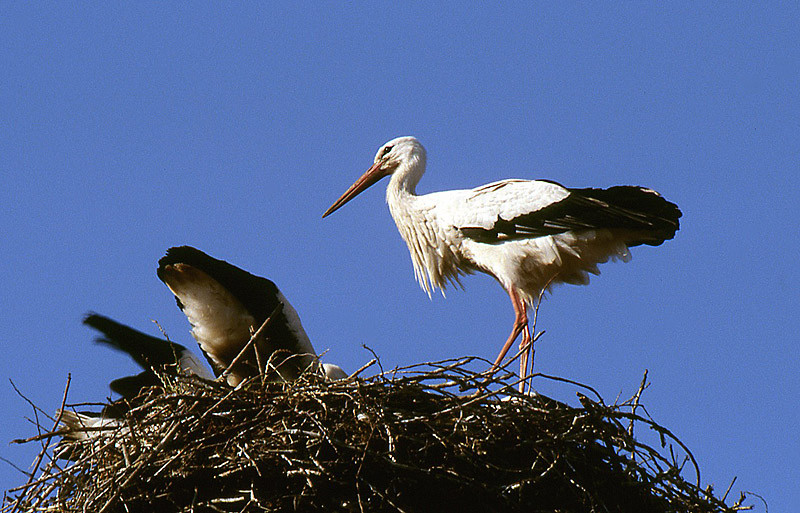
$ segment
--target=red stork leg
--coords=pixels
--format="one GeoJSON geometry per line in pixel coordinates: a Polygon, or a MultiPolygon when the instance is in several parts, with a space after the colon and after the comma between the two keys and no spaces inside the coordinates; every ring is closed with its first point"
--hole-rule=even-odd
{"type": "Polygon", "coordinates": [[[524,316],[524,325],[522,331],[522,339],[519,345],[520,355],[520,370],[519,375],[521,379],[519,386],[519,391],[524,394],[525,390],[526,377],[528,374],[528,369],[532,346],[532,339],[528,322],[527,313],[527,306],[524,300],[522,300],[517,294],[518,310],[522,311],[524,316]]]}
{"type": "MultiPolygon", "coordinates": [[[[492,367],[494,369],[498,368],[503,359],[518,336],[523,332],[523,337],[519,347],[522,348],[527,347],[530,351],[531,340],[530,331],[528,325],[527,310],[527,306],[515,289],[511,288],[507,290],[515,312],[515,319],[512,331],[492,367]]],[[[524,378],[527,365],[527,351],[521,360],[521,368],[520,375],[524,378]]],[[[523,391],[524,387],[522,381],[520,385],[520,390],[523,391]]]]}
{"type": "MultiPolygon", "coordinates": [[[[523,334],[519,347],[520,351],[520,376],[521,380],[519,384],[519,391],[524,394],[525,390],[526,378],[528,375],[528,370],[530,362],[530,357],[533,345],[529,326],[526,324],[522,332],[523,334]]],[[[525,308],[524,302],[522,307],[525,308]]]]}

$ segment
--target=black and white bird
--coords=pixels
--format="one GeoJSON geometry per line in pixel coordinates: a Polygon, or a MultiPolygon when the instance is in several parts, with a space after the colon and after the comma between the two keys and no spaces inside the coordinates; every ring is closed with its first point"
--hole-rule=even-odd
{"type": "Polygon", "coordinates": [[[320,370],[330,379],[342,379],[348,376],[341,368],[332,364],[319,364],[318,358],[296,311],[272,281],[252,274],[224,261],[216,259],[191,246],[171,247],[159,262],[157,275],[175,295],[177,303],[192,325],[192,333],[218,376],[230,367],[226,378],[229,385],[236,386],[247,377],[260,375],[259,367],[267,370],[267,378],[273,380],[292,380],[304,372],[320,370]],[[258,336],[250,349],[242,353],[252,336],[271,315],[270,321],[265,326],[265,331],[258,336]]]}
{"type": "Polygon", "coordinates": [[[571,189],[549,180],[506,179],[469,190],[456,190],[417,195],[414,191],[426,168],[426,151],[416,138],[407,136],[390,140],[378,150],[372,166],[322,215],[327,216],[382,178],[390,175],[386,196],[390,212],[410,251],[416,279],[427,293],[451,283],[460,284],[460,276],[478,271],[491,275],[501,284],[510,297],[515,313],[513,329],[494,363],[494,368],[500,364],[514,341],[522,333],[520,376],[527,375],[527,358],[532,339],[528,325],[527,308],[534,306],[543,292],[556,283],[588,284],[588,274],[598,274],[597,264],[612,260],[630,260],[629,248],[641,244],[656,246],[672,238],[679,228],[680,209],[653,190],[635,186],[571,189]]]}
{"type": "Polygon", "coordinates": [[[215,378],[205,363],[184,346],[162,338],[151,336],[96,313],[90,313],[84,319],[84,324],[98,331],[101,335],[96,338],[96,342],[123,352],[130,356],[144,371],[137,375],[120,378],[110,382],[110,389],[127,399],[137,396],[143,388],[161,384],[153,369],[170,371],[185,374],[192,374],[211,381],[215,378]]]}
{"type": "Polygon", "coordinates": [[[90,313],[84,319],[83,323],[99,332],[96,342],[126,353],[144,370],[139,374],[116,379],[110,383],[111,390],[122,396],[121,400],[114,401],[105,406],[101,412],[79,412],[64,409],[61,413],[61,420],[66,432],[65,438],[69,440],[84,440],[92,438],[92,434],[105,429],[116,429],[131,405],[128,401],[138,396],[144,388],[161,385],[161,381],[155,371],[195,375],[205,379],[213,380],[214,376],[205,363],[182,345],[160,338],[151,336],[96,313],[90,313]]]}

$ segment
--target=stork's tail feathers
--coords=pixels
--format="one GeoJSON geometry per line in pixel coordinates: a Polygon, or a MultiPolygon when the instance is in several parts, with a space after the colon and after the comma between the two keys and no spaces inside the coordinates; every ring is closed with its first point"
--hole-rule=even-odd
{"type": "Polygon", "coordinates": [[[635,238],[625,241],[629,247],[643,244],[656,246],[674,237],[680,226],[679,219],[683,214],[676,204],[668,201],[652,189],[636,186],[616,186],[606,189],[587,188],[583,189],[570,189],[572,199],[577,207],[583,207],[586,214],[592,217],[592,224],[601,227],[629,231],[635,234],[635,238]]]}
{"type": "Polygon", "coordinates": [[[70,410],[59,410],[60,421],[63,431],[63,437],[65,440],[78,441],[89,440],[97,437],[100,432],[107,430],[112,430],[117,428],[121,425],[119,419],[77,412],[70,410]]]}

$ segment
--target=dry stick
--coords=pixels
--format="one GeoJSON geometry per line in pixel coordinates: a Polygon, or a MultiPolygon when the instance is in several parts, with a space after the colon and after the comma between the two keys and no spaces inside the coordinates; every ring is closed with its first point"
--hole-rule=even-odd
{"type": "Polygon", "coordinates": [[[279,302],[278,304],[272,312],[266,319],[255,333],[251,336],[248,342],[223,372],[221,376],[225,378],[230,374],[233,367],[244,355],[246,352],[262,334],[274,318],[283,308],[283,304],[279,302]]]}
{"type": "Polygon", "coordinates": [[[348,379],[354,378],[356,377],[362,372],[373,365],[377,362],[377,359],[373,358],[365,364],[363,365],[348,377],[348,379]]]}
{"type": "Polygon", "coordinates": [[[738,477],[734,476],[725,493],[721,499],[722,502],[724,503],[737,478],[738,477]]]}
{"type": "Polygon", "coordinates": [[[535,350],[534,345],[545,332],[544,330],[535,334],[536,318],[538,314],[538,307],[537,305],[533,328],[535,333],[531,340],[530,345],[531,352],[530,361],[530,374],[528,374],[528,369],[525,370],[525,375],[520,377],[523,385],[521,393],[525,394],[524,387],[526,383],[528,387],[528,395],[530,395],[533,390],[532,383],[534,364],[535,350]]]}
{"type": "Polygon", "coordinates": [[[362,347],[368,351],[373,355],[373,358],[376,362],[380,370],[380,371],[379,375],[383,377],[385,374],[385,372],[382,366],[381,360],[380,359],[373,349],[366,345],[367,344],[362,344],[362,347]]]}
{"type": "Polygon", "coordinates": [[[232,388],[227,394],[218,400],[203,413],[198,419],[198,421],[202,420],[214,410],[218,406],[228,399],[232,395],[236,392],[236,388],[232,388]]]}
{"type": "Polygon", "coordinates": [[[266,370],[261,358],[260,352],[257,347],[255,343],[255,332],[250,336],[253,337],[254,342],[252,347],[254,352],[257,366],[260,379],[260,384],[262,388],[265,386],[266,374],[266,370]]]}
{"type": "MultiPolygon", "coordinates": [[[[55,420],[43,410],[37,406],[18,389],[13,381],[14,380],[9,379],[10,384],[17,394],[27,402],[31,406],[34,411],[35,416],[38,418],[38,412],[42,413],[46,417],[51,420],[55,420]]],[[[37,428],[40,427],[37,421],[37,428]]]]}
{"type": "MultiPolygon", "coordinates": [[[[23,439],[15,439],[10,442],[12,444],[25,444],[31,442],[43,440],[52,436],[63,436],[63,435],[71,432],[71,430],[67,428],[63,428],[52,432],[46,432],[23,439]]],[[[93,428],[86,428],[87,431],[91,431],[102,430],[107,429],[102,427],[95,427],[93,428]]]]}
{"type": "MultiPolygon", "coordinates": [[[[535,352],[535,348],[534,344],[545,332],[544,330],[536,334],[536,326],[537,326],[539,310],[542,302],[543,296],[545,289],[543,288],[540,292],[538,296],[536,304],[534,308],[533,324],[532,328],[534,335],[531,341],[530,372],[533,372],[534,368],[535,352]]],[[[553,278],[552,277],[547,286],[549,285],[553,278]]],[[[526,371],[527,374],[527,368],[526,371]]]]}
{"type": "MultiPolygon", "coordinates": [[[[634,415],[639,406],[639,402],[641,395],[647,386],[647,379],[648,371],[646,368],[643,377],[638,389],[633,398],[633,402],[631,407],[631,411],[634,415]]],[[[634,420],[631,418],[628,429],[628,433],[632,438],[634,435],[634,420]]]]}
{"type": "Polygon", "coordinates": [[[0,461],[2,461],[8,464],[18,471],[26,476],[30,477],[30,474],[26,471],[17,466],[16,464],[9,460],[3,457],[0,457],[0,461]]]}
{"type": "MultiPolygon", "coordinates": [[[[29,484],[33,481],[36,474],[50,444],[50,442],[54,434],[52,432],[43,445],[43,448],[36,459],[27,484],[29,484]]],[[[55,432],[61,420],[63,413],[63,409],[66,403],[69,388],[71,381],[71,373],[68,373],[67,380],[60,408],[51,431],[55,432]]],[[[22,496],[15,502],[14,508],[10,511],[13,513],[19,509],[22,496]]]]}
{"type": "MultiPolygon", "coordinates": [[[[290,378],[285,377],[281,372],[281,367],[295,359],[298,359],[305,356],[310,356],[317,359],[317,363],[319,363],[315,354],[311,353],[302,353],[290,354],[285,357],[282,354],[289,351],[283,350],[275,350],[270,356],[263,368],[265,369],[269,368],[270,370],[275,372],[282,382],[287,383],[294,383],[294,381],[290,378]],[[276,364],[272,362],[277,360],[282,357],[283,359],[276,364]]],[[[310,367],[306,367],[301,373],[308,371],[310,367]]],[[[261,362],[257,365],[261,366],[261,362]]],[[[264,374],[261,378],[265,378],[264,374]]]]}
{"type": "MultiPolygon", "coordinates": [[[[34,438],[38,441],[48,436],[47,432],[43,435],[41,423],[39,419],[39,413],[40,411],[45,415],[52,420],[54,420],[42,410],[35,405],[32,401],[22,394],[13,382],[10,378],[9,381],[17,394],[25,400],[32,407],[34,419],[25,418],[34,425],[38,433],[38,438],[34,438]]],[[[26,443],[26,440],[12,440],[12,443],[26,443]]],[[[47,444],[43,442],[41,451],[42,453],[47,449],[47,444]]],[[[35,470],[28,476],[30,481],[35,474],[35,470]]],[[[40,458],[42,455],[40,452],[40,458]]]]}
{"type": "Polygon", "coordinates": [[[536,333],[536,326],[538,318],[539,309],[541,304],[544,292],[550,285],[557,275],[553,275],[540,291],[538,295],[534,309],[533,323],[532,328],[534,335],[529,343],[525,348],[527,352],[524,359],[525,367],[521,377],[523,380],[519,391],[524,394],[525,390],[524,389],[527,383],[529,390],[532,389],[532,384],[528,380],[528,365],[530,365],[530,371],[532,374],[534,369],[535,349],[534,344],[544,332],[536,333]],[[527,361],[530,356],[530,362],[527,361]]]}
{"type": "Polygon", "coordinates": [[[570,379],[542,373],[535,373],[530,376],[533,377],[540,377],[551,380],[571,384],[592,392],[596,397],[599,404],[604,407],[607,407],[602,397],[597,390],[590,386],[570,379]]]}
{"type": "MultiPolygon", "coordinates": [[[[174,345],[171,345],[170,347],[172,351],[174,361],[176,362],[176,367],[180,373],[182,371],[185,369],[181,369],[180,362],[180,358],[174,345]]],[[[161,333],[168,342],[172,342],[171,341],[165,329],[161,326],[157,320],[151,318],[151,320],[157,327],[161,333]]]]}
{"type": "Polygon", "coordinates": [[[152,321],[157,327],[161,333],[165,338],[167,341],[171,342],[171,341],[166,331],[160,324],[157,320],[151,319],[151,323],[152,321]]]}

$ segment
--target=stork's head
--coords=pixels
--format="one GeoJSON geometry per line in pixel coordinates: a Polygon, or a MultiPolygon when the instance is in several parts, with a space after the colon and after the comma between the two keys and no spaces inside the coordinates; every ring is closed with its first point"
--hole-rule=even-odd
{"type": "Polygon", "coordinates": [[[374,165],[380,165],[384,168],[389,170],[386,174],[392,174],[394,170],[401,162],[425,155],[425,149],[415,137],[411,136],[403,136],[394,139],[384,144],[378,151],[374,159],[374,165]]]}
{"type": "Polygon", "coordinates": [[[426,156],[425,149],[414,136],[402,136],[394,139],[384,144],[378,151],[375,156],[373,165],[323,214],[323,218],[334,212],[357,195],[384,177],[396,173],[403,173],[415,186],[424,171],[426,156]]]}

